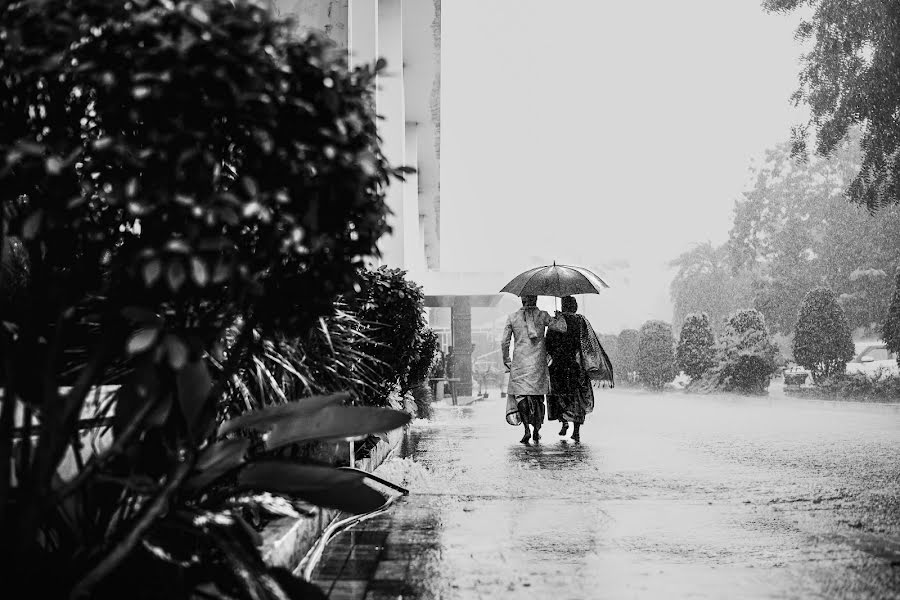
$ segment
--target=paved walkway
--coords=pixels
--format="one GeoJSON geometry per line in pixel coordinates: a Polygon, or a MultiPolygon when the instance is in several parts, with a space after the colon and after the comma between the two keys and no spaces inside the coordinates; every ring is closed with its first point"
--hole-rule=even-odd
{"type": "Polygon", "coordinates": [[[598,407],[582,431],[582,444],[559,439],[555,422],[544,427],[542,444],[519,445],[520,431],[504,424],[502,400],[495,399],[460,408],[440,408],[434,422],[413,427],[405,451],[415,461],[396,461],[396,469],[406,469],[412,494],[387,514],[340,536],[331,544],[314,578],[334,599],[433,598],[551,598],[900,598],[900,406],[819,402],[777,398],[705,397],[607,390],[598,393],[598,407]]]}

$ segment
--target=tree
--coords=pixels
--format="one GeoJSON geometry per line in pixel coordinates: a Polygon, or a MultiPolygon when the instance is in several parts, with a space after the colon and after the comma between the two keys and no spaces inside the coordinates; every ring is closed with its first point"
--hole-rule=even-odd
{"type": "Polygon", "coordinates": [[[848,361],[854,357],[854,347],[849,327],[843,310],[839,305],[833,292],[826,288],[816,288],[807,294],[800,309],[797,325],[792,347],[794,359],[797,363],[809,369],[816,381],[824,377],[830,377],[844,372],[848,361]]]}
{"type": "Polygon", "coordinates": [[[898,268],[895,277],[895,287],[889,308],[888,314],[884,324],[882,335],[888,349],[892,352],[897,354],[898,365],[900,365],[900,268],[898,268]]]}
{"type": "Polygon", "coordinates": [[[618,362],[614,362],[614,371],[621,374],[620,381],[632,382],[633,378],[632,374],[637,371],[638,359],[638,350],[639,332],[634,329],[626,329],[621,331],[617,339],[616,349],[617,359],[618,362]]]}
{"type": "Polygon", "coordinates": [[[676,351],[676,367],[687,375],[693,380],[699,379],[713,364],[715,342],[708,315],[704,313],[693,313],[687,316],[681,329],[676,351]]]}
{"type": "Polygon", "coordinates": [[[643,324],[639,332],[638,343],[638,363],[637,368],[639,379],[654,389],[660,389],[675,378],[674,340],[670,324],[656,320],[652,320],[643,324]]]}
{"type": "Polygon", "coordinates": [[[714,247],[707,241],[683,253],[669,264],[679,269],[670,286],[670,294],[674,308],[673,321],[677,327],[691,313],[706,313],[714,329],[721,329],[726,317],[741,306],[745,306],[751,302],[751,275],[749,271],[736,271],[732,268],[729,248],[725,246],[714,247]]]}
{"type": "Polygon", "coordinates": [[[846,312],[851,328],[878,331],[890,296],[889,276],[900,261],[900,206],[885,208],[876,219],[861,207],[845,202],[839,194],[860,162],[858,134],[854,131],[829,159],[814,158],[805,163],[792,158],[787,144],[782,144],[767,152],[764,162],[753,169],[754,185],[737,203],[728,245],[732,263],[738,274],[750,272],[752,280],[752,305],[762,312],[773,331],[789,335],[793,331],[800,305],[808,290],[823,286],[833,289],[846,312]]]}
{"type": "Polygon", "coordinates": [[[730,316],[716,346],[716,363],[710,371],[709,377],[717,388],[727,391],[738,391],[748,393],[761,393],[765,391],[775,370],[775,357],[778,350],[771,340],[762,314],[754,309],[741,309],[730,316]]]}
{"type": "Polygon", "coordinates": [[[809,124],[795,132],[797,151],[803,151],[807,127],[812,126],[816,133],[816,151],[823,156],[833,153],[853,126],[861,126],[864,152],[861,165],[847,188],[847,194],[852,201],[866,206],[871,210],[900,202],[900,121],[896,118],[900,107],[900,81],[897,61],[900,54],[900,4],[892,0],[764,0],[763,5],[769,11],[787,13],[806,5],[813,9],[812,18],[802,21],[796,36],[802,41],[813,41],[813,47],[804,55],[799,88],[794,97],[795,103],[806,103],[811,112],[809,124]]]}

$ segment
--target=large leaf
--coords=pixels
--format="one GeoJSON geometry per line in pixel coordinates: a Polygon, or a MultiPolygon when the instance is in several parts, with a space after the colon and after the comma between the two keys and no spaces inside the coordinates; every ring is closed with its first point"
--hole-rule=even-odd
{"type": "Polygon", "coordinates": [[[197,474],[188,479],[185,487],[188,492],[195,492],[203,489],[231,470],[241,465],[244,461],[244,456],[250,444],[248,439],[234,439],[218,442],[210,445],[200,454],[196,467],[197,474]]]}
{"type": "Polygon", "coordinates": [[[198,423],[202,417],[208,414],[211,403],[209,395],[213,383],[206,363],[202,358],[188,363],[176,374],[176,381],[179,403],[189,430],[193,432],[203,429],[202,423],[198,423]]]}
{"type": "Polygon", "coordinates": [[[315,413],[323,408],[328,406],[339,405],[346,401],[350,396],[345,393],[324,396],[315,396],[288,403],[282,404],[251,412],[226,421],[220,426],[218,435],[223,436],[241,429],[252,429],[263,432],[269,431],[279,422],[297,417],[305,417],[315,413]]]}
{"type": "Polygon", "coordinates": [[[266,448],[273,449],[290,444],[313,441],[351,438],[378,432],[389,431],[406,425],[412,419],[408,413],[386,408],[329,406],[305,418],[284,420],[277,423],[266,440],[266,448]]]}
{"type": "Polygon", "coordinates": [[[246,466],[238,476],[238,488],[284,494],[302,499],[322,507],[334,508],[355,514],[369,512],[378,508],[386,502],[383,495],[364,483],[364,476],[358,473],[326,467],[299,464],[281,461],[262,461],[246,466]]]}

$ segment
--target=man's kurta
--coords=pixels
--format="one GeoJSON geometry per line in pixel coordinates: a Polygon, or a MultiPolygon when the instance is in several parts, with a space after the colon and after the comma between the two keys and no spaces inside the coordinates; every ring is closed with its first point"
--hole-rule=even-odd
{"type": "Polygon", "coordinates": [[[505,325],[502,344],[503,363],[509,367],[510,373],[507,394],[512,396],[525,395],[543,395],[549,393],[549,382],[545,341],[545,330],[553,318],[546,312],[535,307],[520,309],[508,317],[505,325]],[[513,354],[510,360],[510,346],[514,338],[513,354]]]}

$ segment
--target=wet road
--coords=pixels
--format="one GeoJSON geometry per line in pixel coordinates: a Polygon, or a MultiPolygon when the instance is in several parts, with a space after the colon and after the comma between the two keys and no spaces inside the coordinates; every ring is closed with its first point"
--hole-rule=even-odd
{"type": "Polygon", "coordinates": [[[408,460],[390,461],[379,472],[407,482],[413,493],[389,514],[335,541],[317,576],[332,589],[332,598],[682,598],[900,598],[900,406],[823,402],[782,398],[718,397],[603,390],[578,444],[558,438],[556,422],[544,426],[541,444],[519,445],[521,431],[503,422],[504,402],[497,398],[461,408],[441,407],[432,423],[417,422],[407,441],[408,460]],[[328,578],[341,579],[332,588],[328,578]]]}

